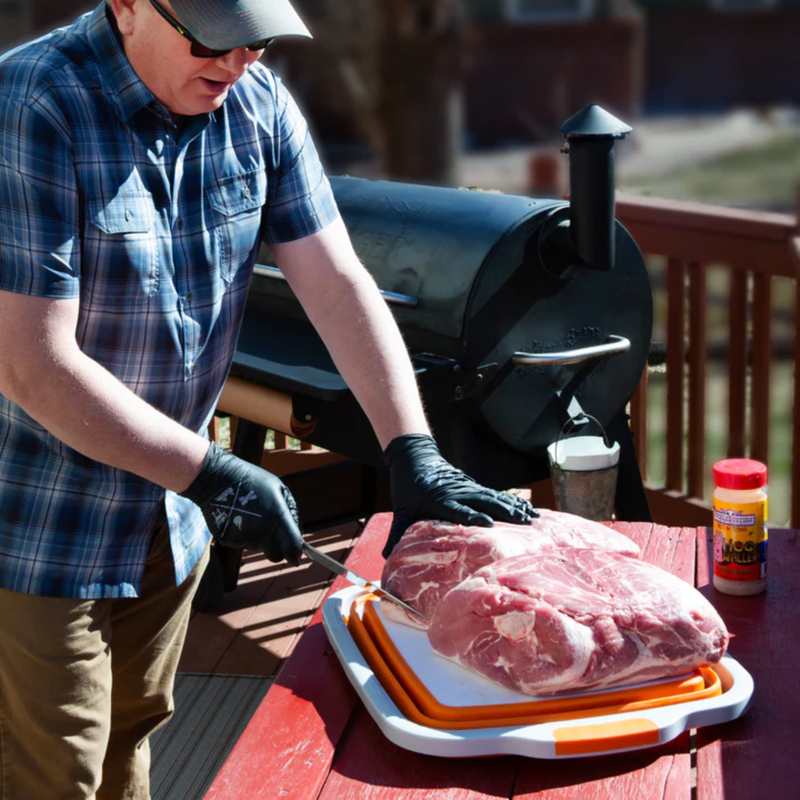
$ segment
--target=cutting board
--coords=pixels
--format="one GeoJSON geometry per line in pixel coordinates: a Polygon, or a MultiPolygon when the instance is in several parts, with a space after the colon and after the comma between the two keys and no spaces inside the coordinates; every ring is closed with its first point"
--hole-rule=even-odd
{"type": "Polygon", "coordinates": [[[736,718],[746,711],[753,693],[753,678],[729,655],[713,668],[704,668],[695,674],[618,689],[542,698],[533,698],[503,687],[434,653],[424,632],[395,622],[381,614],[380,601],[354,586],[332,595],[323,606],[323,626],[343,668],[376,723],[391,741],[412,751],[447,757],[511,754],[540,758],[562,758],[641,749],[670,741],[689,728],[721,723],[736,718]]]}

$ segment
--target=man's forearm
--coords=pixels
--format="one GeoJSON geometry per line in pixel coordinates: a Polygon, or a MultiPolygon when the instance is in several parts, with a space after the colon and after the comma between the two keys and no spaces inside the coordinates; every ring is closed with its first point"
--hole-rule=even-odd
{"type": "Polygon", "coordinates": [[[325,342],[340,373],[351,388],[370,421],[383,449],[394,437],[408,433],[429,433],[414,373],[405,345],[389,310],[370,277],[365,273],[347,284],[329,306],[330,311],[316,322],[317,329],[325,342]]]}
{"type": "Polygon", "coordinates": [[[318,234],[296,242],[273,246],[273,253],[312,323],[322,338],[340,372],[368,417],[382,448],[397,436],[409,433],[429,433],[412,366],[399,330],[373,279],[357,260],[343,225],[339,221],[318,234]]]}
{"type": "Polygon", "coordinates": [[[136,474],[166,488],[180,492],[187,487],[199,471],[208,447],[207,441],[170,419],[138,397],[101,366],[76,349],[70,356],[44,364],[28,361],[11,376],[7,375],[0,389],[7,398],[14,402],[61,441],[90,458],[136,474]]]}

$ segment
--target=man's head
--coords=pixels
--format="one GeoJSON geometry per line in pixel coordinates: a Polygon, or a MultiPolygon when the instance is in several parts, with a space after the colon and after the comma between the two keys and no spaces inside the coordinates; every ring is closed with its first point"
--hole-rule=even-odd
{"type": "Polygon", "coordinates": [[[291,34],[310,35],[288,0],[108,0],[122,35],[126,54],[135,71],[152,92],[175,115],[189,116],[211,112],[223,104],[231,87],[261,55],[265,41],[277,36],[291,34]]]}

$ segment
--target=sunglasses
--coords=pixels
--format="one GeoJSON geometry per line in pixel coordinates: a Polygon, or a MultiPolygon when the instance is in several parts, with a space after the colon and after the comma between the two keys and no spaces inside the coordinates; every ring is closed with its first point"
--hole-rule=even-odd
{"type": "MultiPolygon", "coordinates": [[[[221,50],[212,49],[201,43],[183,26],[160,5],[154,0],[150,0],[151,4],[160,15],[182,36],[191,42],[191,55],[198,58],[219,58],[225,56],[237,48],[233,48],[221,50]]],[[[274,38],[268,38],[245,46],[247,50],[252,51],[263,50],[274,41],[274,38]]]]}

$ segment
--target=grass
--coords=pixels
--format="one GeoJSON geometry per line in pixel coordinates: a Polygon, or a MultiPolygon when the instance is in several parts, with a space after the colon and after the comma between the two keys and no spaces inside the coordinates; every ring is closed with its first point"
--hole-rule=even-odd
{"type": "Polygon", "coordinates": [[[794,209],[800,175],[800,135],[784,135],[762,145],[739,149],[711,159],[699,165],[673,170],[665,174],[639,177],[619,182],[619,189],[629,192],[663,198],[745,207],[771,209],[794,209]]]}

